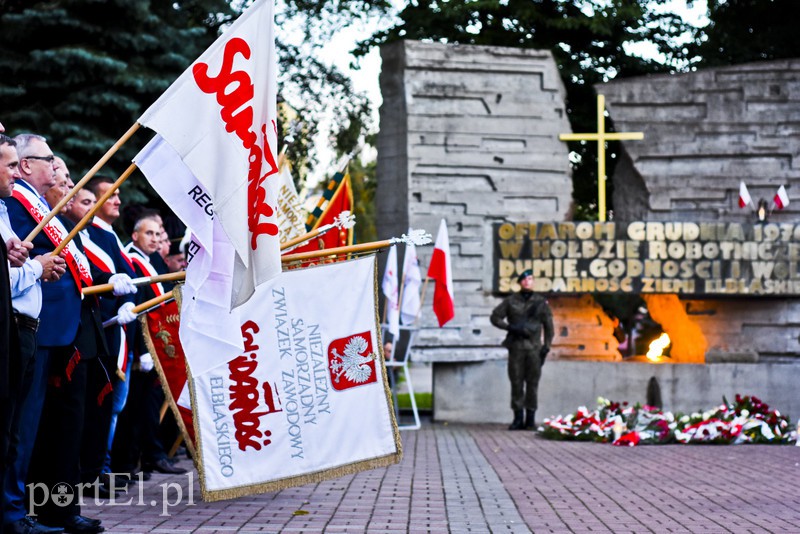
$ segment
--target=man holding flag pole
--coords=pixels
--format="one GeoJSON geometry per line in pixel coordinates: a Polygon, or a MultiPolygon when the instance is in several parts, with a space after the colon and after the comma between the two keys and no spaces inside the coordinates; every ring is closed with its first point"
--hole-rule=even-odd
{"type": "MultiPolygon", "coordinates": [[[[135,163],[115,183],[115,188],[138,166],[194,234],[187,253],[191,260],[186,272],[181,327],[188,362],[194,382],[208,376],[214,368],[227,368],[232,373],[247,370],[251,364],[233,363],[247,346],[255,362],[259,353],[247,331],[247,315],[240,315],[240,309],[259,314],[246,306],[259,287],[269,285],[281,272],[282,263],[301,262],[310,258],[334,258],[361,254],[401,242],[424,243],[417,234],[374,243],[280,256],[276,206],[276,69],[271,2],[257,0],[138,120],[159,134],[136,156],[135,163]]],[[[373,369],[368,388],[358,389],[366,375],[361,358],[375,361],[375,354],[361,354],[370,347],[361,345],[374,329],[374,309],[358,305],[368,299],[347,300],[359,324],[340,324],[326,334],[326,341],[346,343],[328,347],[330,376],[342,391],[364,392],[373,401],[380,399],[384,389],[373,369]]],[[[385,465],[400,458],[399,436],[386,433],[393,426],[379,410],[371,415],[380,419],[380,426],[372,429],[376,441],[374,450],[359,449],[355,461],[337,455],[342,451],[326,450],[324,464],[332,469],[362,469],[361,465],[385,465]]],[[[364,284],[358,290],[374,293],[370,263],[358,260],[312,269],[302,269],[288,277],[297,280],[336,271],[344,281],[351,269],[358,269],[364,284]]],[[[297,311],[322,324],[325,319],[307,298],[298,300],[297,311]]],[[[245,451],[247,442],[257,450],[279,441],[279,436],[255,442],[237,433],[240,450],[245,451]]],[[[267,392],[278,386],[264,382],[265,401],[273,414],[281,414],[276,398],[267,398],[267,392]]],[[[362,394],[339,397],[343,414],[350,413],[344,407],[362,394]]],[[[115,146],[122,144],[139,127],[135,124],[115,146]]],[[[114,146],[95,167],[101,166],[114,152],[114,146]]],[[[273,286],[271,296],[281,293],[282,286],[273,286]]],[[[101,528],[90,522],[87,529],[101,528]]]]}
{"type": "MultiPolygon", "coordinates": [[[[54,183],[53,155],[43,137],[31,134],[17,136],[23,178],[16,186],[7,207],[12,226],[20,234],[33,233],[33,254],[63,254],[68,268],[61,279],[43,286],[43,304],[37,336],[38,347],[33,382],[22,408],[26,423],[24,432],[20,432],[20,440],[14,469],[16,480],[10,486],[7,481],[5,521],[25,521],[24,484],[29,465],[36,467],[35,480],[46,483],[60,481],[75,485],[80,482],[80,456],[87,395],[95,393],[87,382],[91,370],[101,364],[97,357],[107,351],[93,302],[81,300],[81,289],[92,284],[93,280],[119,282],[116,294],[136,290],[121,274],[113,281],[109,273],[93,271],[78,241],[66,242],[67,231],[62,222],[54,217],[42,227],[43,233],[34,232],[51,210],[42,197],[54,183]],[[36,463],[30,464],[35,440],[37,444],[36,463]],[[40,416],[43,421],[37,437],[40,416]]],[[[71,530],[85,532],[99,532],[103,530],[98,521],[82,517],[77,502],[65,507],[47,506],[41,510],[50,523],[71,530]]]]}

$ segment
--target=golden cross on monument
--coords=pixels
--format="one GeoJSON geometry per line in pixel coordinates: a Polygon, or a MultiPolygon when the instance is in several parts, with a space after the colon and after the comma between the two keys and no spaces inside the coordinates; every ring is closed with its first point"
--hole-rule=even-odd
{"type": "Polygon", "coordinates": [[[605,130],[605,95],[597,94],[597,133],[582,133],[560,134],[559,139],[563,141],[597,141],[598,145],[598,213],[599,221],[604,222],[606,219],[606,188],[605,189],[606,176],[605,153],[606,149],[605,145],[606,141],[629,140],[640,140],[644,138],[643,132],[629,132],[607,133],[605,130]]]}

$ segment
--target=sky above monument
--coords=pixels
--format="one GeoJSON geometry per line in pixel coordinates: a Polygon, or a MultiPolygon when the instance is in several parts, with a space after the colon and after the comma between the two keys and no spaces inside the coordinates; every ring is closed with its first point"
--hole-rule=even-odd
{"type": "MultiPolygon", "coordinates": [[[[366,39],[377,30],[391,27],[396,21],[395,16],[365,21],[358,21],[331,36],[327,45],[320,50],[320,59],[327,64],[336,66],[350,77],[356,90],[367,94],[374,107],[373,114],[375,127],[378,128],[378,109],[382,101],[379,85],[379,76],[381,69],[380,51],[375,46],[368,55],[357,60],[357,68],[353,68],[353,64],[356,60],[350,53],[359,41],[366,39]]],[[[674,0],[662,6],[653,4],[653,8],[662,11],[673,11],[682,15],[687,22],[698,27],[708,24],[706,0],[696,0],[688,7],[686,0],[674,0]]],[[[321,131],[318,145],[320,162],[309,178],[309,183],[315,183],[331,173],[336,164],[332,150],[324,143],[327,132],[321,131]]],[[[658,59],[659,55],[654,44],[640,43],[629,47],[628,52],[644,57],[650,57],[658,59]]],[[[394,13],[398,13],[405,4],[405,0],[393,0],[394,13]]]]}

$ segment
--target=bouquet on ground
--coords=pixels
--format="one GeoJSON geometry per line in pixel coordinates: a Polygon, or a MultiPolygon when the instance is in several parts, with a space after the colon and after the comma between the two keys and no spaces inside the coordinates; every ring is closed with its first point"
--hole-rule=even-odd
{"type": "Polygon", "coordinates": [[[631,446],[640,444],[697,443],[735,444],[744,443],[786,443],[797,440],[797,433],[790,428],[788,418],[776,410],[772,410],[757,397],[737,395],[733,404],[723,398],[723,404],[704,412],[674,415],[659,408],[640,404],[629,406],[627,402],[616,402],[600,397],[596,409],[591,411],[582,406],[574,414],[547,418],[539,429],[542,436],[549,439],[595,441],[631,446]]]}
{"type": "Polygon", "coordinates": [[[753,443],[785,443],[796,439],[796,432],[792,432],[788,418],[776,410],[770,410],[769,406],[754,396],[742,396],[737,394],[732,404],[723,398],[723,404],[706,412],[684,415],[678,419],[678,425],[675,431],[675,439],[680,443],[705,443],[728,444],[753,443]]]}

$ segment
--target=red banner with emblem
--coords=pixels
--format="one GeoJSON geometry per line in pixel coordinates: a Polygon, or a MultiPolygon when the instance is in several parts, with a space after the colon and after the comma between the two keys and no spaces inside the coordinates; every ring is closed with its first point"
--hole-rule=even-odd
{"type": "Polygon", "coordinates": [[[184,352],[179,337],[179,310],[175,301],[170,301],[147,313],[142,320],[148,349],[153,358],[167,399],[175,417],[185,441],[186,445],[194,458],[195,452],[195,434],[187,378],[187,367],[184,352]]]}

